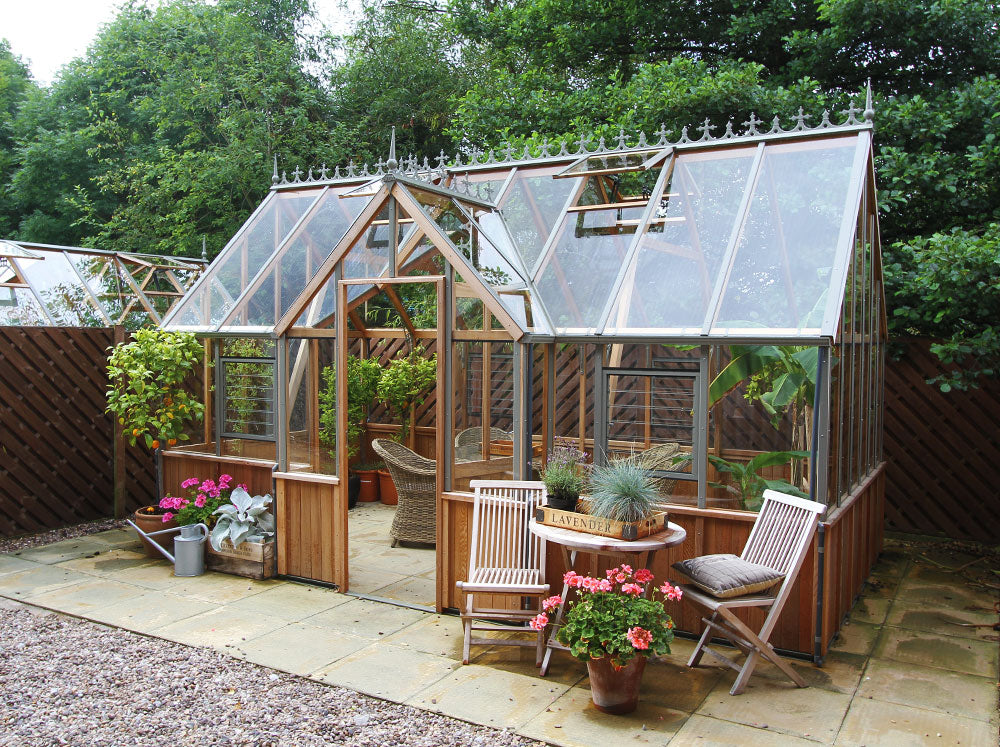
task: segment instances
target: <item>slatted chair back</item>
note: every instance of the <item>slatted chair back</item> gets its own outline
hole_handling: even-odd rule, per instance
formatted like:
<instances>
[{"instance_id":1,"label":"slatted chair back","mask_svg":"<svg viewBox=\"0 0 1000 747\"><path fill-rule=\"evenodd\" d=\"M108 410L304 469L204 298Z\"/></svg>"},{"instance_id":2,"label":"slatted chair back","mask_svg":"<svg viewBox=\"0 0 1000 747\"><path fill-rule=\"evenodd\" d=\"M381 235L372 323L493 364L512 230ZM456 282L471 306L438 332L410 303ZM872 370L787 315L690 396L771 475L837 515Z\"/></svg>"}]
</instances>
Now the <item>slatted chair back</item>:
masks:
<instances>
[{"instance_id":1,"label":"slatted chair back","mask_svg":"<svg viewBox=\"0 0 1000 747\"><path fill-rule=\"evenodd\" d=\"M537 506L544 504L546 497L544 483L523 481L474 480L469 483L474 492L474 503L469 572L469 581L474 584L487 583L501 586L520 586L545 582L545 542L529 532L528 526Z\"/></svg>"}]
</instances>

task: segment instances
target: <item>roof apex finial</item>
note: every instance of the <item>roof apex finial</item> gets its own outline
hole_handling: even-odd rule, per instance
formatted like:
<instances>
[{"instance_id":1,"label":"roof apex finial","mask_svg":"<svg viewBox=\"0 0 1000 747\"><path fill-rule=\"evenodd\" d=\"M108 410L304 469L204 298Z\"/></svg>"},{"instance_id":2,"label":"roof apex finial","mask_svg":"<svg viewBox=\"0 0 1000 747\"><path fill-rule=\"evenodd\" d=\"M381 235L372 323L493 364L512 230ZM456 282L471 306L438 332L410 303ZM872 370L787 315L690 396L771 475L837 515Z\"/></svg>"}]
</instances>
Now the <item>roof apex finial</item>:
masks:
<instances>
[{"instance_id":1,"label":"roof apex finial","mask_svg":"<svg viewBox=\"0 0 1000 747\"><path fill-rule=\"evenodd\" d=\"M202 247L201 256L202 260L207 262L208 258L207 253L206 242L206 238L203 234L202 241ZM276 174L275 177L276 179Z\"/></svg>"},{"instance_id":2,"label":"roof apex finial","mask_svg":"<svg viewBox=\"0 0 1000 747\"><path fill-rule=\"evenodd\" d=\"M393 125L391 133L389 156L385 163L386 170L391 172L397 170L398 166L398 162L396 157L395 144L395 135L396 129Z\"/></svg>"},{"instance_id":3,"label":"roof apex finial","mask_svg":"<svg viewBox=\"0 0 1000 747\"><path fill-rule=\"evenodd\" d=\"M872 97L871 79L869 77L867 81L866 100L865 109L863 113L863 117L866 122L872 122L874 117L874 111Z\"/></svg>"},{"instance_id":4,"label":"roof apex finial","mask_svg":"<svg viewBox=\"0 0 1000 747\"><path fill-rule=\"evenodd\" d=\"M273 159L273 164L272 185L275 185L279 183L279 175L278 170L277 157L275 153Z\"/></svg>"}]
</instances>

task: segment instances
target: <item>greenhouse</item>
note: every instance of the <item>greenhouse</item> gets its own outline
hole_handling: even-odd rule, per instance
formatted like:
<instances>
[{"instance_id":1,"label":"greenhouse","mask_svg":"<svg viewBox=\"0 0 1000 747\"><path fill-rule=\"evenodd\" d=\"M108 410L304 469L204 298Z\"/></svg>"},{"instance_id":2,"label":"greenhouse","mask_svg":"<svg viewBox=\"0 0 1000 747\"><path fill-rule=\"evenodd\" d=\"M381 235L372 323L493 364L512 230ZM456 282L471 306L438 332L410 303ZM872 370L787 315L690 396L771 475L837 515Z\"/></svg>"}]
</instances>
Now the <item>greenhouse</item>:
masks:
<instances>
[{"instance_id":1,"label":"greenhouse","mask_svg":"<svg viewBox=\"0 0 1000 747\"><path fill-rule=\"evenodd\" d=\"M192 285L206 266L205 260L172 257L0 240L0 326L108 327L121 325L131 330L150 324L159 324L167 313Z\"/></svg>"},{"instance_id":2,"label":"greenhouse","mask_svg":"<svg viewBox=\"0 0 1000 747\"><path fill-rule=\"evenodd\" d=\"M571 445L599 463L631 455L652 471L671 520L688 530L685 542L657 560L658 577L678 558L741 550L766 486L778 482L829 506L773 642L781 648L821 658L880 550L884 487L881 423L885 324L872 151L871 104L809 127L801 110L787 128L752 117L737 131L731 121L719 137L710 121L672 141L668 132L526 147L435 160L396 159L394 143L379 165L274 173L270 193L163 323L165 329L196 332L206 343L204 390L207 416L201 441L161 454L163 488L179 490L182 479L224 471L277 499L279 573L352 590L396 550L401 565L414 562L411 548L384 548L382 555L355 552L347 485L353 468L382 456L400 494L392 540L421 543L429 558L427 592L407 602L441 610L459 607L457 586L468 566L473 478L533 479L554 447ZM357 394L355 373L365 361L431 375L426 393L396 399ZM688 607L674 618L681 630L698 631L700 620ZM547 564L553 586L562 574L554 553Z\"/></svg>"}]
</instances>

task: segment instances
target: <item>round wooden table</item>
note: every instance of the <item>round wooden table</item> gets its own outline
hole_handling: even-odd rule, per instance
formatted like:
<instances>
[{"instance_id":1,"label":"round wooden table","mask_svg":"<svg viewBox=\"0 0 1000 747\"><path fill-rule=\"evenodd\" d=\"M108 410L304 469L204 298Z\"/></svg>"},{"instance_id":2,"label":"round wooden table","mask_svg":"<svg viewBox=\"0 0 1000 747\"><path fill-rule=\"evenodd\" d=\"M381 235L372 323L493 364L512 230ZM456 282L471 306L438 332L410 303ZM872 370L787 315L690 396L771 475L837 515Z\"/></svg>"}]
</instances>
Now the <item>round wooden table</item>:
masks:
<instances>
[{"instance_id":1,"label":"round wooden table","mask_svg":"<svg viewBox=\"0 0 1000 747\"><path fill-rule=\"evenodd\" d=\"M680 544L686 539L686 529L668 521L667 528L644 538L630 541L616 539L568 529L539 524L533 519L528 523L531 533L546 541L559 544L567 570L576 570L577 557L581 552L601 556L635 556L630 562L636 569L649 568L659 550ZM551 630L540 671L541 676L546 676L553 649L566 649L555 638L563 619L569 587L564 581L561 596L562 602Z\"/></svg>"}]
</instances>

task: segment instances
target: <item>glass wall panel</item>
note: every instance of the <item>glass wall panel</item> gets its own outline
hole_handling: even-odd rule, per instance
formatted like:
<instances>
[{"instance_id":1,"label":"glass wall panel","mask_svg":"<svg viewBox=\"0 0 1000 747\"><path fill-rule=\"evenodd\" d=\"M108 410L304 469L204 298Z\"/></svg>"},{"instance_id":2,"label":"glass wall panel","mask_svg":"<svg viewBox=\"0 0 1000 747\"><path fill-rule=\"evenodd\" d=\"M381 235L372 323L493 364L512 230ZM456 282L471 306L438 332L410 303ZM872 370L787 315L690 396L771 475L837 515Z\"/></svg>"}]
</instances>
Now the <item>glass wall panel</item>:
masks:
<instances>
[{"instance_id":1,"label":"glass wall panel","mask_svg":"<svg viewBox=\"0 0 1000 747\"><path fill-rule=\"evenodd\" d=\"M283 191L270 193L257 214L244 225L211 266L206 279L195 292L184 299L171 323L171 327L194 327L215 326L222 322L234 306L237 299L298 221L303 216L319 194L318 189L303 191Z\"/></svg>"},{"instance_id":2,"label":"glass wall panel","mask_svg":"<svg viewBox=\"0 0 1000 747\"><path fill-rule=\"evenodd\" d=\"M46 326L51 324L29 288L0 287L0 326Z\"/></svg>"},{"instance_id":3,"label":"glass wall panel","mask_svg":"<svg viewBox=\"0 0 1000 747\"><path fill-rule=\"evenodd\" d=\"M288 340L288 369L286 411L288 425L287 438L288 471L336 475L337 468L336 447L336 391L334 360L336 342L335 338Z\"/></svg>"},{"instance_id":4,"label":"glass wall panel","mask_svg":"<svg viewBox=\"0 0 1000 747\"><path fill-rule=\"evenodd\" d=\"M647 329L679 333L700 334L745 188L756 150L752 147L713 152L685 152L677 156L657 208L624 281L608 326L608 332Z\"/></svg>"},{"instance_id":5,"label":"glass wall panel","mask_svg":"<svg viewBox=\"0 0 1000 747\"><path fill-rule=\"evenodd\" d=\"M66 257L62 252L44 252L39 259L20 257L12 260L20 270L25 280L35 291L41 299L53 320L58 326L105 326L106 322L97 310L79 277Z\"/></svg>"},{"instance_id":6,"label":"glass wall panel","mask_svg":"<svg viewBox=\"0 0 1000 747\"><path fill-rule=\"evenodd\" d=\"M842 220L846 209L856 209L846 204L857 138L767 145L731 272L712 331L721 334L731 329L760 328L814 334L819 333Z\"/></svg>"}]
</instances>

